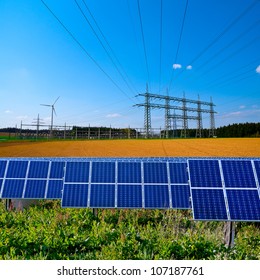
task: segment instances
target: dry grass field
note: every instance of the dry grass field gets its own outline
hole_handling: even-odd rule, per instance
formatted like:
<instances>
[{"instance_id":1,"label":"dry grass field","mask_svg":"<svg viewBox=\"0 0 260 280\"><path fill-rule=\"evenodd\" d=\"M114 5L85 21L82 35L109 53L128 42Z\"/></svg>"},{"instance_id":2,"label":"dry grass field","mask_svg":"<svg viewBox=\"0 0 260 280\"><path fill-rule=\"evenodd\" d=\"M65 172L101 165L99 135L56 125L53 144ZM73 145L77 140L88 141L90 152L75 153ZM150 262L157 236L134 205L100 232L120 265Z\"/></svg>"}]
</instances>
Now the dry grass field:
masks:
<instances>
[{"instance_id":1,"label":"dry grass field","mask_svg":"<svg viewBox=\"0 0 260 280\"><path fill-rule=\"evenodd\" d=\"M0 143L0 157L260 157L260 138L243 138L223 139L217 138L215 139L200 139L148 140L102 140L60 141L38 142L16 141L18 142L4 142Z\"/></svg>"}]
</instances>

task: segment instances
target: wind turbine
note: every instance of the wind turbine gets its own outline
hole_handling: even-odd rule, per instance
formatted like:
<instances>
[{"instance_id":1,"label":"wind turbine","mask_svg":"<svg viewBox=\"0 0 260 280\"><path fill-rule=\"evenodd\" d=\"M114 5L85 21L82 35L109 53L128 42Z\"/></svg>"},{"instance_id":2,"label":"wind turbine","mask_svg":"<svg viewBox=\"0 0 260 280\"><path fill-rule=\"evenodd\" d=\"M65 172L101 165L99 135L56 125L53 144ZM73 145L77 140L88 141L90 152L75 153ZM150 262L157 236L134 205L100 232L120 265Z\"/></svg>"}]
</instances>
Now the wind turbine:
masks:
<instances>
[{"instance_id":1,"label":"wind turbine","mask_svg":"<svg viewBox=\"0 0 260 280\"><path fill-rule=\"evenodd\" d=\"M41 104L39 105L44 106L51 107L51 126L50 133L50 137L52 137L53 125L53 114L54 112L56 116L56 111L54 106L60 97L61 96L59 96L52 105L48 104Z\"/></svg>"}]
</instances>

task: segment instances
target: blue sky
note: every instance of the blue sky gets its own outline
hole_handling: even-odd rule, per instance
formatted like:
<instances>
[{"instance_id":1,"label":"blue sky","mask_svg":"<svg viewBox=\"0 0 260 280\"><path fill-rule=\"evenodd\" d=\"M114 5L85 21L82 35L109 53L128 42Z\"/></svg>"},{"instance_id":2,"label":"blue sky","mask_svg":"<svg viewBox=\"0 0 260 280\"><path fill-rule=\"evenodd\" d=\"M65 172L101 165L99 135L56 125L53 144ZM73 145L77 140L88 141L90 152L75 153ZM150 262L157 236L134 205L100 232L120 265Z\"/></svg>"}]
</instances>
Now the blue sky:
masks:
<instances>
[{"instance_id":1,"label":"blue sky","mask_svg":"<svg viewBox=\"0 0 260 280\"><path fill-rule=\"evenodd\" d=\"M0 0L0 9L1 42L0 51L0 128L19 126L21 122L29 124L34 123L38 113L43 124L50 125L51 108L40 106L41 103L51 104L60 96L56 104L55 125L103 126L143 128L143 108L133 107L134 104L144 102L137 94L145 92L147 82L151 93L166 94L167 87L171 96L183 97L183 91L188 99L197 99L199 94L202 101L210 101L211 96L216 106L216 127L241 122L260 122L260 1L248 0L189 0L184 17L187 0L139 0L145 47L143 43L138 6L138 0L83 0L44 0L48 8L39 0ZM152 110L152 127L164 127L164 110ZM209 127L209 117L206 113L203 117L203 127ZM86 19L90 21L98 36L98 40ZM196 123L189 122L189 127L195 127ZM84 11L85 19L79 7ZM50 11L56 14L56 19Z\"/></svg>"}]
</instances>

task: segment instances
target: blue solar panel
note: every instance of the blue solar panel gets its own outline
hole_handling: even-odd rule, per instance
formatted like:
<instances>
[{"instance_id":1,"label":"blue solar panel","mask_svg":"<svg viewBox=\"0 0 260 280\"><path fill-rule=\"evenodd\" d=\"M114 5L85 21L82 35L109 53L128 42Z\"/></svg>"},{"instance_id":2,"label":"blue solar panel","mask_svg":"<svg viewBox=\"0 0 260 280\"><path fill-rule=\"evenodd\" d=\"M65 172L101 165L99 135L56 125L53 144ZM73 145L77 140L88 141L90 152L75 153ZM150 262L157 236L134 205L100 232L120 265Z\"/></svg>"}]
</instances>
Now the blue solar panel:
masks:
<instances>
[{"instance_id":1,"label":"blue solar panel","mask_svg":"<svg viewBox=\"0 0 260 280\"><path fill-rule=\"evenodd\" d=\"M22 198L24 186L25 180L13 179L6 179L4 184L2 194L2 198Z\"/></svg>"},{"instance_id":2,"label":"blue solar panel","mask_svg":"<svg viewBox=\"0 0 260 280\"><path fill-rule=\"evenodd\" d=\"M67 162L66 169L65 182L72 183L87 183L89 180L89 162Z\"/></svg>"},{"instance_id":3,"label":"blue solar panel","mask_svg":"<svg viewBox=\"0 0 260 280\"><path fill-rule=\"evenodd\" d=\"M168 186L162 185L145 185L144 189L145 203L145 208L169 208L170 204L169 203L169 191Z\"/></svg>"},{"instance_id":4,"label":"blue solar panel","mask_svg":"<svg viewBox=\"0 0 260 280\"><path fill-rule=\"evenodd\" d=\"M43 199L45 196L45 192L47 181L48 180L27 180L26 187L24 195L24 198L30 198L39 199Z\"/></svg>"},{"instance_id":5,"label":"blue solar panel","mask_svg":"<svg viewBox=\"0 0 260 280\"><path fill-rule=\"evenodd\" d=\"M259 195L257 190L227 190L228 206L229 204L230 216L231 220L253 221L259 221L260 219L260 202Z\"/></svg>"},{"instance_id":6,"label":"blue solar panel","mask_svg":"<svg viewBox=\"0 0 260 280\"><path fill-rule=\"evenodd\" d=\"M7 161L5 161L1 160L0 163L0 178L3 178L5 174L5 172Z\"/></svg>"},{"instance_id":7,"label":"blue solar panel","mask_svg":"<svg viewBox=\"0 0 260 280\"><path fill-rule=\"evenodd\" d=\"M73 207L75 208L79 207L83 207L83 208L87 207L88 191L88 184L64 184L62 199L62 207Z\"/></svg>"},{"instance_id":8,"label":"blue solar panel","mask_svg":"<svg viewBox=\"0 0 260 280\"><path fill-rule=\"evenodd\" d=\"M142 189L141 185L118 185L118 194L117 207L122 208L142 208Z\"/></svg>"},{"instance_id":9,"label":"blue solar panel","mask_svg":"<svg viewBox=\"0 0 260 280\"><path fill-rule=\"evenodd\" d=\"M28 161L9 161L9 164L7 173L6 178L25 178L26 176L28 164Z\"/></svg>"},{"instance_id":10,"label":"blue solar panel","mask_svg":"<svg viewBox=\"0 0 260 280\"><path fill-rule=\"evenodd\" d=\"M31 161L30 164L28 176L28 178L47 178L49 165L49 161Z\"/></svg>"},{"instance_id":11,"label":"blue solar panel","mask_svg":"<svg viewBox=\"0 0 260 280\"><path fill-rule=\"evenodd\" d=\"M143 163L144 169L144 183L168 183L167 168L166 163L164 162L145 162Z\"/></svg>"},{"instance_id":12,"label":"blue solar panel","mask_svg":"<svg viewBox=\"0 0 260 280\"><path fill-rule=\"evenodd\" d=\"M92 171L91 182L98 183L115 183L115 163L113 162L93 162L92 165Z\"/></svg>"},{"instance_id":13,"label":"blue solar panel","mask_svg":"<svg viewBox=\"0 0 260 280\"><path fill-rule=\"evenodd\" d=\"M222 160L221 162L225 181L225 185L227 188L232 187L252 188L256 188L256 184L252 167L251 161L242 160Z\"/></svg>"},{"instance_id":14,"label":"blue solar panel","mask_svg":"<svg viewBox=\"0 0 260 280\"><path fill-rule=\"evenodd\" d=\"M222 184L220 172L219 165L217 160L188 160L190 176L190 181L191 187L222 187Z\"/></svg>"},{"instance_id":15,"label":"blue solar panel","mask_svg":"<svg viewBox=\"0 0 260 280\"><path fill-rule=\"evenodd\" d=\"M110 185L104 184L91 184L90 201L90 207L97 208L95 207L104 208L114 208L115 206L115 186L114 184Z\"/></svg>"},{"instance_id":16,"label":"blue solar panel","mask_svg":"<svg viewBox=\"0 0 260 280\"><path fill-rule=\"evenodd\" d=\"M192 203L194 218L196 220L226 220L228 219L227 214L225 203L223 190L221 189L193 189L191 190L192 196Z\"/></svg>"},{"instance_id":17,"label":"blue solar panel","mask_svg":"<svg viewBox=\"0 0 260 280\"><path fill-rule=\"evenodd\" d=\"M118 183L141 183L142 180L141 175L141 163L139 162L118 162Z\"/></svg>"},{"instance_id":18,"label":"blue solar panel","mask_svg":"<svg viewBox=\"0 0 260 280\"><path fill-rule=\"evenodd\" d=\"M51 168L49 178L56 179L62 179L64 176L64 170L65 162L52 162L51 164Z\"/></svg>"},{"instance_id":19,"label":"blue solar panel","mask_svg":"<svg viewBox=\"0 0 260 280\"><path fill-rule=\"evenodd\" d=\"M49 180L48 184L48 188L46 196L47 199L60 199L62 196L63 185L63 181L61 180Z\"/></svg>"},{"instance_id":20,"label":"blue solar panel","mask_svg":"<svg viewBox=\"0 0 260 280\"><path fill-rule=\"evenodd\" d=\"M172 184L177 183L188 183L188 179L187 164L185 163L169 163L170 179Z\"/></svg>"},{"instance_id":21,"label":"blue solar panel","mask_svg":"<svg viewBox=\"0 0 260 280\"><path fill-rule=\"evenodd\" d=\"M187 185L171 185L172 206L172 208L183 209L189 209L191 208L190 197L190 187Z\"/></svg>"}]
</instances>

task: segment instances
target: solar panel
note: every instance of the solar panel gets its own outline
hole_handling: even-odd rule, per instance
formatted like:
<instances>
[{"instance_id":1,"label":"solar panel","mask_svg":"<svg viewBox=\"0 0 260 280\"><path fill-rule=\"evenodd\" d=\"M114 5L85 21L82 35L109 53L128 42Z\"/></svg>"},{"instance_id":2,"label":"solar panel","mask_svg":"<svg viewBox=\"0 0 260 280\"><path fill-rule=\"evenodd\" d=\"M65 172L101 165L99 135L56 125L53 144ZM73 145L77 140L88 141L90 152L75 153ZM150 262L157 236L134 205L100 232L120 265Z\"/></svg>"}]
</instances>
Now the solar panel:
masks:
<instances>
[{"instance_id":1,"label":"solar panel","mask_svg":"<svg viewBox=\"0 0 260 280\"><path fill-rule=\"evenodd\" d=\"M93 162L92 165L92 169L91 182L100 183L115 183L115 163L113 162Z\"/></svg>"},{"instance_id":2,"label":"solar panel","mask_svg":"<svg viewBox=\"0 0 260 280\"><path fill-rule=\"evenodd\" d=\"M118 186L118 190L117 207L122 208L142 208L142 186L140 185L127 185L119 184Z\"/></svg>"},{"instance_id":3,"label":"solar panel","mask_svg":"<svg viewBox=\"0 0 260 280\"><path fill-rule=\"evenodd\" d=\"M26 176L28 164L28 161L11 161L13 160L9 161L9 163L6 178L25 178Z\"/></svg>"},{"instance_id":4,"label":"solar panel","mask_svg":"<svg viewBox=\"0 0 260 280\"><path fill-rule=\"evenodd\" d=\"M145 208L159 208L161 209L170 207L169 198L169 190L168 186L164 185L145 185L144 188L144 194Z\"/></svg>"},{"instance_id":5,"label":"solar panel","mask_svg":"<svg viewBox=\"0 0 260 280\"><path fill-rule=\"evenodd\" d=\"M25 180L17 179L6 179L4 183L4 185L2 191L2 198L22 198L24 188Z\"/></svg>"},{"instance_id":6,"label":"solar panel","mask_svg":"<svg viewBox=\"0 0 260 280\"><path fill-rule=\"evenodd\" d=\"M118 183L140 183L142 182L141 169L141 162L118 162Z\"/></svg>"},{"instance_id":7,"label":"solar panel","mask_svg":"<svg viewBox=\"0 0 260 280\"><path fill-rule=\"evenodd\" d=\"M167 167L165 162L160 162L162 163L156 162L145 162L143 163L144 173L144 183L168 183Z\"/></svg>"},{"instance_id":8,"label":"solar panel","mask_svg":"<svg viewBox=\"0 0 260 280\"><path fill-rule=\"evenodd\" d=\"M189 209L191 208L190 197L190 189L189 185L171 185L171 190L172 204L172 208L181 209Z\"/></svg>"},{"instance_id":9,"label":"solar panel","mask_svg":"<svg viewBox=\"0 0 260 280\"><path fill-rule=\"evenodd\" d=\"M255 180L252 166L251 161L247 160L222 160L221 162L222 166L225 183L225 185L228 189L229 187L236 188L256 188L256 184Z\"/></svg>"},{"instance_id":10,"label":"solar panel","mask_svg":"<svg viewBox=\"0 0 260 280\"><path fill-rule=\"evenodd\" d=\"M37 199L43 199L45 196L45 192L47 181L48 180L27 180L26 186L23 199L24 198Z\"/></svg>"},{"instance_id":11,"label":"solar panel","mask_svg":"<svg viewBox=\"0 0 260 280\"><path fill-rule=\"evenodd\" d=\"M231 220L242 221L259 221L260 219L260 202L259 195L257 190L230 190L230 188L227 192L228 203L229 207L230 215Z\"/></svg>"},{"instance_id":12,"label":"solar panel","mask_svg":"<svg viewBox=\"0 0 260 280\"><path fill-rule=\"evenodd\" d=\"M176 183L177 184L184 183L188 184L188 179L187 164L185 163L169 163L170 180L172 184Z\"/></svg>"},{"instance_id":13,"label":"solar panel","mask_svg":"<svg viewBox=\"0 0 260 280\"><path fill-rule=\"evenodd\" d=\"M114 208L115 206L115 184L91 184L90 197L90 207L95 208Z\"/></svg>"},{"instance_id":14,"label":"solar panel","mask_svg":"<svg viewBox=\"0 0 260 280\"><path fill-rule=\"evenodd\" d=\"M3 179L0 179L0 197L1 199L1 195L2 189Z\"/></svg>"},{"instance_id":15,"label":"solar panel","mask_svg":"<svg viewBox=\"0 0 260 280\"><path fill-rule=\"evenodd\" d=\"M49 178L56 179L62 179L64 176L64 172L65 162L63 161L59 162L52 162L51 165L50 173Z\"/></svg>"},{"instance_id":16,"label":"solar panel","mask_svg":"<svg viewBox=\"0 0 260 280\"><path fill-rule=\"evenodd\" d=\"M220 172L218 160L188 160L190 179L191 188L192 187L222 187L222 184Z\"/></svg>"},{"instance_id":17,"label":"solar panel","mask_svg":"<svg viewBox=\"0 0 260 280\"><path fill-rule=\"evenodd\" d=\"M28 178L47 178L49 166L49 161L31 161L30 164L29 169Z\"/></svg>"},{"instance_id":18,"label":"solar panel","mask_svg":"<svg viewBox=\"0 0 260 280\"><path fill-rule=\"evenodd\" d=\"M76 208L80 207L84 208L88 206L87 204L88 200L88 184L64 184L63 192L62 197L62 207L71 207Z\"/></svg>"},{"instance_id":19,"label":"solar panel","mask_svg":"<svg viewBox=\"0 0 260 280\"><path fill-rule=\"evenodd\" d=\"M66 165L66 169L65 182L68 183L87 183L89 180L89 162L67 162Z\"/></svg>"},{"instance_id":20,"label":"solar panel","mask_svg":"<svg viewBox=\"0 0 260 280\"><path fill-rule=\"evenodd\" d=\"M0 164L0 178L3 178L4 176L6 167L7 161L3 160L3 162L1 159Z\"/></svg>"},{"instance_id":21,"label":"solar panel","mask_svg":"<svg viewBox=\"0 0 260 280\"><path fill-rule=\"evenodd\" d=\"M225 204L224 194L222 189L204 189L200 188L202 189L192 189L192 204L194 219L197 220L226 220L228 219L227 212Z\"/></svg>"},{"instance_id":22,"label":"solar panel","mask_svg":"<svg viewBox=\"0 0 260 280\"><path fill-rule=\"evenodd\" d=\"M61 199L62 195L63 185L63 181L61 180L49 180L48 185L47 193L46 195L46 199Z\"/></svg>"}]
</instances>

